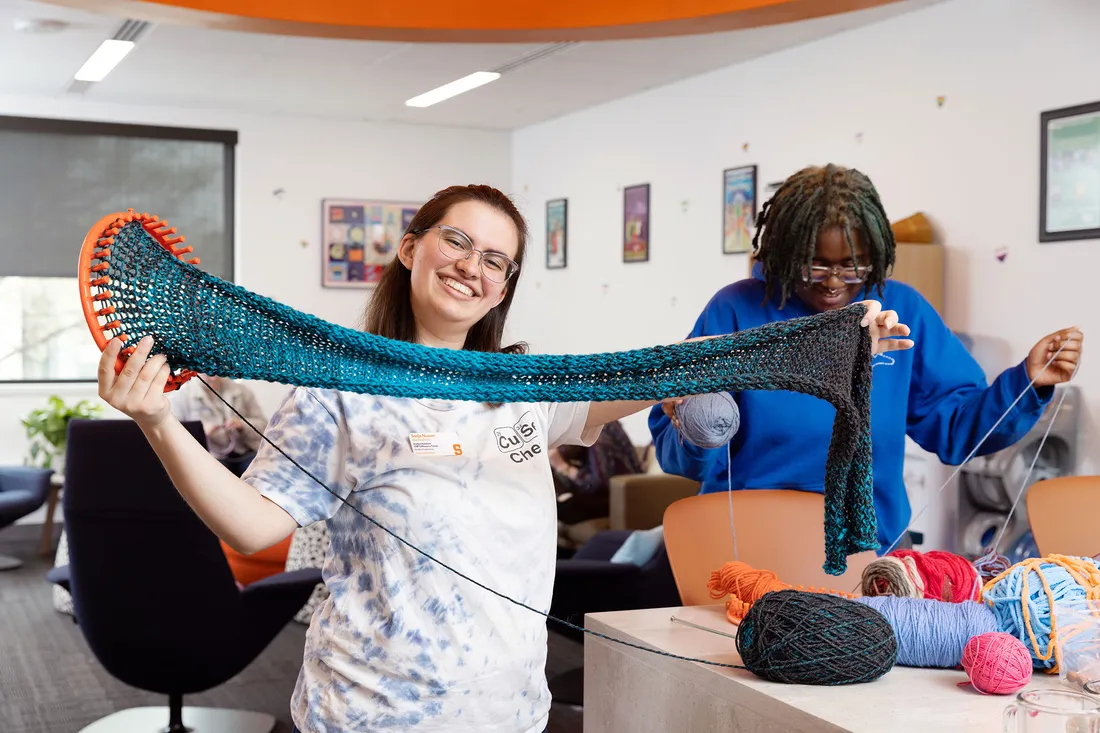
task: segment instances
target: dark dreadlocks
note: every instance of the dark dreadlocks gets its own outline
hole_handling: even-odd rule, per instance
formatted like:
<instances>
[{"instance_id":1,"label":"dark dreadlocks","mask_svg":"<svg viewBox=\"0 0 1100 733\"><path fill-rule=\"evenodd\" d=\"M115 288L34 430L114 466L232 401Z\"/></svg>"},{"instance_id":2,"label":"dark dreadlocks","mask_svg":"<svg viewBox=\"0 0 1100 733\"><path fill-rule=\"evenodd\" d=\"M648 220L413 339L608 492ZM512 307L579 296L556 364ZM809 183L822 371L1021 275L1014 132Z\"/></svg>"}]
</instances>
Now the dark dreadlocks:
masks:
<instances>
[{"instance_id":1,"label":"dark dreadlocks","mask_svg":"<svg viewBox=\"0 0 1100 733\"><path fill-rule=\"evenodd\" d=\"M852 231L860 230L873 266L864 287L876 288L881 298L883 286L894 264L895 241L888 219L876 190L868 177L859 171L830 164L824 167L807 167L789 177L762 207L753 241L755 259L761 262L765 273L766 299L770 299L777 288L781 294L780 308L784 305L794 289L803 283L803 268L811 266L814 257L819 231L833 227L843 228L854 259L856 254Z\"/></svg>"}]
</instances>

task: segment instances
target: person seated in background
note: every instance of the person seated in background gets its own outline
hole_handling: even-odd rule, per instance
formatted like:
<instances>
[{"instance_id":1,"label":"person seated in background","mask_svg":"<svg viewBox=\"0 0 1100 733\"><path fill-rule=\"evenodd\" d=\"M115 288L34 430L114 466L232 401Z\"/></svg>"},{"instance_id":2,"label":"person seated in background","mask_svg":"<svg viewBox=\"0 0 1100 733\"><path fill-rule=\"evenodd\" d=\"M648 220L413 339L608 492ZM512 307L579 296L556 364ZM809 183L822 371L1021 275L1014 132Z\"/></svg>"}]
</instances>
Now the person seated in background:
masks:
<instances>
[{"instance_id":1,"label":"person seated in background","mask_svg":"<svg viewBox=\"0 0 1100 733\"><path fill-rule=\"evenodd\" d=\"M750 277L725 286L714 295L699 316L689 338L715 336L846 307L856 301L878 298L883 312L894 311L913 333L916 347L873 356L872 427L875 506L881 550L907 546L911 507L902 478L906 435L948 465L960 465L984 438L977 455L987 455L1015 444L1034 427L1053 396L1055 386L1069 381L1075 375L1084 336L1076 326L1043 336L1022 359L988 384L983 370L926 299L915 288L889 278L895 259L895 238L878 194L869 178L857 170L829 165L805 168L789 177L762 208L754 241L756 262ZM649 423L659 464L664 471L701 482L701 493L749 489L792 489L823 493L825 467L836 410L824 400L795 392L753 390L733 394L740 412L740 427L730 445L706 450L681 439L673 401L652 408ZM1061 318L1059 308L1036 301L1036 308L1049 307L1051 314Z\"/></svg>"},{"instance_id":2,"label":"person seated in background","mask_svg":"<svg viewBox=\"0 0 1100 733\"><path fill-rule=\"evenodd\" d=\"M191 380L178 391L169 395L173 413L179 421L201 421L206 437L209 451L239 477L247 467L259 446L261 438L257 432L247 425L199 380ZM251 424L261 431L266 427L267 419L250 388L230 379L202 374L202 378L230 404L234 406Z\"/></svg>"},{"instance_id":3,"label":"person seated in background","mask_svg":"<svg viewBox=\"0 0 1100 733\"><path fill-rule=\"evenodd\" d=\"M611 476L642 473L643 467L637 451L619 421L606 423L596 443L589 447L565 445L550 451L549 456L558 501L559 555L570 555L594 534L609 527L609 493Z\"/></svg>"}]
</instances>

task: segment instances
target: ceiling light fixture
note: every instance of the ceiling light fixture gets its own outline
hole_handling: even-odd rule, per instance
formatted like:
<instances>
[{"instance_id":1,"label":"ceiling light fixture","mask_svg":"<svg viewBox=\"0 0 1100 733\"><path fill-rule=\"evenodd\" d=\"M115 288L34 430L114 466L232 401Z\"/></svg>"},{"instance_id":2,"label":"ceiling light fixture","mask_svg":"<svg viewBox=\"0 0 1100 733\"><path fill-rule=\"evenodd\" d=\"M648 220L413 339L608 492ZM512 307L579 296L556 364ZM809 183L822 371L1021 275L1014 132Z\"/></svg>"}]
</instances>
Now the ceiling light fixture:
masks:
<instances>
[{"instance_id":1,"label":"ceiling light fixture","mask_svg":"<svg viewBox=\"0 0 1100 733\"><path fill-rule=\"evenodd\" d=\"M110 39L104 41L100 46L76 73L74 78L78 81L98 82L103 80L115 67L135 46L135 42Z\"/></svg>"},{"instance_id":2,"label":"ceiling light fixture","mask_svg":"<svg viewBox=\"0 0 1100 733\"><path fill-rule=\"evenodd\" d=\"M33 18L31 19L17 19L13 20L13 28L16 32L32 34L41 33L50 33L59 32L66 29L69 24L63 21L54 19Z\"/></svg>"},{"instance_id":3,"label":"ceiling light fixture","mask_svg":"<svg viewBox=\"0 0 1100 733\"><path fill-rule=\"evenodd\" d=\"M501 74L497 72L491 72L479 71L434 89L405 101L406 106L415 107L427 107L499 79Z\"/></svg>"}]
</instances>

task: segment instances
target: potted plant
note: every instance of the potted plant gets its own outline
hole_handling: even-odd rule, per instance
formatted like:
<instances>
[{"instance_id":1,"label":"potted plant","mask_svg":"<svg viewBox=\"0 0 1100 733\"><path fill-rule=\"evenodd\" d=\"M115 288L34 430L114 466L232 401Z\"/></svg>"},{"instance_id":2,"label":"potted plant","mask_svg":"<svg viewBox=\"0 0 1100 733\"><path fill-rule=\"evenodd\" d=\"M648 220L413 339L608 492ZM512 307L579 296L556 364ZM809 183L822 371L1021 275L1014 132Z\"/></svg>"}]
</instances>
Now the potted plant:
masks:
<instances>
[{"instance_id":1,"label":"potted plant","mask_svg":"<svg viewBox=\"0 0 1100 733\"><path fill-rule=\"evenodd\" d=\"M22 420L30 445L25 464L45 468L51 468L59 473L63 473L65 448L69 422L76 417L81 419L98 417L102 411L102 407L88 400L82 400L71 406L66 404L59 396L54 395L49 398L47 407L34 410Z\"/></svg>"}]
</instances>

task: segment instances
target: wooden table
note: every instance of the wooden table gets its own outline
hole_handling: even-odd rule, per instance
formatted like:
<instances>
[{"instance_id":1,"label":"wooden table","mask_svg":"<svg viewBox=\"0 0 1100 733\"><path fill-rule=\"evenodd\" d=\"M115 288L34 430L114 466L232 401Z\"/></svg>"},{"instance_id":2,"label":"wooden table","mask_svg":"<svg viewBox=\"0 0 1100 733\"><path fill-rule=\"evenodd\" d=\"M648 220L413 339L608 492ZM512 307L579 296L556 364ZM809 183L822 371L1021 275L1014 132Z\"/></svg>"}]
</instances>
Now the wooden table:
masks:
<instances>
[{"instance_id":1,"label":"wooden table","mask_svg":"<svg viewBox=\"0 0 1100 733\"><path fill-rule=\"evenodd\" d=\"M584 733L639 733L647 731L705 733L776 733L796 731L871 733L1000 733L1002 711L1015 697L978 694L972 687L957 687L968 679L963 671L896 667L873 683L838 686L787 685L765 681L750 672L676 660L585 634ZM737 627L729 623L721 605L588 614L585 620L586 628L621 640L679 655L740 665L735 639L671 621L672 617L736 636ZM1055 676L1036 671L1027 689L1065 689Z\"/></svg>"},{"instance_id":2,"label":"wooden table","mask_svg":"<svg viewBox=\"0 0 1100 733\"><path fill-rule=\"evenodd\" d=\"M42 530L39 553L41 557L53 557L53 531L55 512L60 499L60 494L64 483L63 474L55 471L51 476L51 484L47 500L47 511Z\"/></svg>"}]
</instances>

